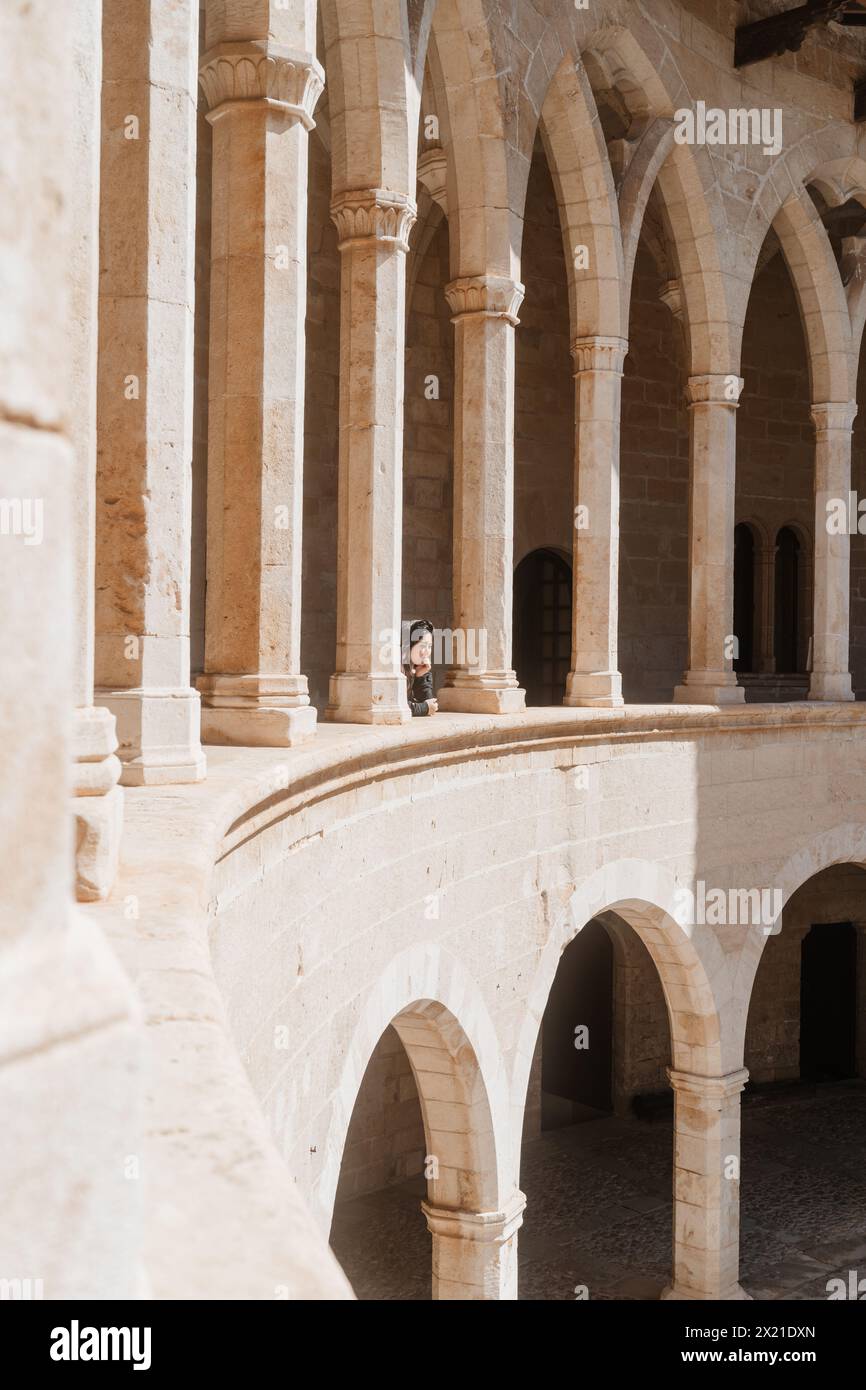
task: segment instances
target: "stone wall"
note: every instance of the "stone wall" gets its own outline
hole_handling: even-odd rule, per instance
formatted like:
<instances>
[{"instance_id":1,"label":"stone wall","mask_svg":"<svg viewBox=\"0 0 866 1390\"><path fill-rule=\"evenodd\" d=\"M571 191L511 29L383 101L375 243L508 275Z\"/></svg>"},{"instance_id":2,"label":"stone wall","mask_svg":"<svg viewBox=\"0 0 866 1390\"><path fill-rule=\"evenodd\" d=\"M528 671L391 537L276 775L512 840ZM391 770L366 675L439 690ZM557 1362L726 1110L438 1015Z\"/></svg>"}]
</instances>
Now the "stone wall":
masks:
<instances>
[{"instance_id":1,"label":"stone wall","mask_svg":"<svg viewBox=\"0 0 866 1390\"><path fill-rule=\"evenodd\" d=\"M452 592L453 440L453 329L444 290L449 280L449 249L447 221L441 219L417 269L407 318L403 460L404 476L402 598L404 620L426 617L437 627L450 628L453 622ZM427 378L436 376L436 387ZM428 392L438 390L438 399Z\"/></svg>"},{"instance_id":2,"label":"stone wall","mask_svg":"<svg viewBox=\"0 0 866 1390\"><path fill-rule=\"evenodd\" d=\"M670 701L687 662L688 586L688 418L684 396L686 370L682 329L659 295L663 282L648 249L642 245L636 261L629 321L629 348L622 380L619 651L625 701Z\"/></svg>"},{"instance_id":3,"label":"stone wall","mask_svg":"<svg viewBox=\"0 0 866 1390\"><path fill-rule=\"evenodd\" d=\"M701 879L722 888L802 881L818 851L845 857L854 852L846 840L864 784L860 738L837 723L822 726L820 707L802 705L799 725L788 710L743 710L714 731L686 713L647 716L657 737L617 740L596 721L592 743L496 754L521 726L504 718L484 733L475 721L472 749L459 753L460 716L444 716L435 735L411 726L396 734L384 777L374 777L352 750L374 735L340 740L341 760L358 780L314 801L295 795L292 815L262 820L256 835L240 822L236 847L220 860L214 879L213 958L233 1034L281 1149L308 1197L329 1215L354 1100L377 1041L392 1020L409 1048L420 1025L399 1018L419 1000L436 999L459 1018L462 1030L448 1045L475 1095L487 1094L501 1142L510 1153L508 1088L522 1109L540 1018L563 942L580 922L584 895L599 912L597 878L618 882L623 901L658 900L664 880L673 910L673 885ZM682 993L690 971L705 969L723 1000L722 1046L734 1058L754 967L765 939L759 930L696 928L669 957L635 907L616 909L654 954L654 970L668 979L674 1064L688 1071L704 1065L700 1006ZM653 1027L634 1030L626 1084L654 1088L664 1061L658 992L648 989L636 973L631 998L652 1001ZM402 770L397 748L423 738L442 763ZM544 726L568 728L569 711L544 710ZM588 790L572 785L573 759L589 767ZM676 953L695 951L700 962L681 975ZM445 1138L432 1134L432 1152L440 1154ZM293 766L303 780L305 760L297 753ZM321 768L322 750L305 755ZM275 1047L275 1029L289 1041Z\"/></svg>"},{"instance_id":4,"label":"stone wall","mask_svg":"<svg viewBox=\"0 0 866 1390\"><path fill-rule=\"evenodd\" d=\"M337 1192L338 1201L394 1185L424 1171L425 1139L417 1088L407 1054L394 1029L390 1027L385 1030L371 1057L356 1101L346 1139Z\"/></svg>"},{"instance_id":5,"label":"stone wall","mask_svg":"<svg viewBox=\"0 0 866 1390\"><path fill-rule=\"evenodd\" d=\"M536 143L527 189L521 268L525 294L519 313L520 324L516 332L515 437L515 518L514 565L535 549L548 548L562 551L571 565L572 543L574 431L574 384L570 342L566 271L556 197L541 142Z\"/></svg>"}]
</instances>

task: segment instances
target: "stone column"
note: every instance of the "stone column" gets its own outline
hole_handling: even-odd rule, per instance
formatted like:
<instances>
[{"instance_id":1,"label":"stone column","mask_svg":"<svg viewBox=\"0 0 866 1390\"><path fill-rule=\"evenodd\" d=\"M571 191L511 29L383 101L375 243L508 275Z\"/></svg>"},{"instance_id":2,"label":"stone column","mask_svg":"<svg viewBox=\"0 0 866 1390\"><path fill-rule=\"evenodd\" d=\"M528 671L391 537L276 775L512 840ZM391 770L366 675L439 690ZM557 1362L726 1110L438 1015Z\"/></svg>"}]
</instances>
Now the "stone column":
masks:
<instances>
[{"instance_id":1,"label":"stone column","mask_svg":"<svg viewBox=\"0 0 866 1390\"><path fill-rule=\"evenodd\" d=\"M846 701L854 699L850 674L849 637L850 537L847 529L827 529L831 522L827 507L828 501L840 502L845 519L849 519L851 476L851 431L857 408L856 401L813 404L811 411L816 430L815 479L815 519L812 670L808 697L813 700Z\"/></svg>"},{"instance_id":2,"label":"stone column","mask_svg":"<svg viewBox=\"0 0 866 1390\"><path fill-rule=\"evenodd\" d=\"M4 879L0 902L0 1187L5 1199L0 1231L0 1277L30 1283L30 1296L51 1300L137 1297L141 1182L126 1180L123 1166L138 1149L139 1038L131 988L100 928L73 901L73 849L69 803L73 782L73 710L78 699L79 617L76 608L77 493L81 477L70 439L73 414L78 442L79 402L72 410L71 387L80 381L81 330L70 336L72 313L77 311L82 192L94 168L81 121L87 77L71 71L92 37L90 6L35 1L0 7L0 82L4 95L0 167L0 300L3 319L0 352L0 711L4 750L0 762L0 838Z\"/></svg>"},{"instance_id":3,"label":"stone column","mask_svg":"<svg viewBox=\"0 0 866 1390\"><path fill-rule=\"evenodd\" d=\"M71 95L74 112L70 135L70 155L76 174L70 189L70 274L71 312L69 343L71 390L70 432L75 455L73 526L75 614L74 665L75 697L72 778L76 863L76 894L81 902L106 898L116 875L123 816L123 793L118 784L121 766L115 754L117 743L114 715L105 707L94 706L94 595L96 455L96 398L98 311L99 182L101 114L101 0L75 0L68 8L72 49L70 67Z\"/></svg>"},{"instance_id":4,"label":"stone column","mask_svg":"<svg viewBox=\"0 0 866 1390\"><path fill-rule=\"evenodd\" d=\"M426 1201L421 1204L433 1241L433 1300L485 1301L517 1299L517 1232L522 1222L527 1197L519 1190L502 1211L471 1212L433 1206Z\"/></svg>"},{"instance_id":5,"label":"stone column","mask_svg":"<svg viewBox=\"0 0 866 1390\"><path fill-rule=\"evenodd\" d=\"M99 699L116 716L124 785L192 782L204 777L198 694L190 688L189 653L193 343L196 71L198 7L194 4L165 5L161 0L104 0L98 407L96 603L96 675Z\"/></svg>"},{"instance_id":6,"label":"stone column","mask_svg":"<svg viewBox=\"0 0 866 1390\"><path fill-rule=\"evenodd\" d=\"M243 25L236 8L211 6L200 73L213 131L211 298L211 332L209 366L207 588L205 673L197 683L203 699L202 730L206 742L287 746L315 733L316 711L309 701L307 678L300 671L305 353L307 176L308 144L313 109L324 85L324 73L312 53L287 47L281 40L315 42L315 32L298 34L290 11L270 0L243 6Z\"/></svg>"},{"instance_id":7,"label":"stone column","mask_svg":"<svg viewBox=\"0 0 866 1390\"><path fill-rule=\"evenodd\" d=\"M690 593L689 632L689 667L675 693L675 700L683 703L714 704L743 703L744 695L733 669L733 579L736 447L735 414L743 382L736 374L694 375L688 382L690 405L690 495L689 518Z\"/></svg>"},{"instance_id":8,"label":"stone column","mask_svg":"<svg viewBox=\"0 0 866 1390\"><path fill-rule=\"evenodd\" d=\"M401 665L402 460L406 260L409 233L415 219L415 207L408 195L379 189L343 191L331 205L341 252L340 425L338 507L337 668L331 679L326 719L342 722L398 724L411 719Z\"/></svg>"},{"instance_id":9,"label":"stone column","mask_svg":"<svg viewBox=\"0 0 866 1390\"><path fill-rule=\"evenodd\" d=\"M514 330L524 287L508 277L479 276L455 280L445 290L455 326L454 483L453 569L454 629L441 655L434 647L434 661L448 664L444 687L436 693L440 709L476 713L512 713L525 708L525 696L511 667L514 503Z\"/></svg>"},{"instance_id":10,"label":"stone column","mask_svg":"<svg viewBox=\"0 0 866 1390\"><path fill-rule=\"evenodd\" d=\"M618 617L620 425L621 378L628 345L623 339L596 337L577 339L572 345L576 385L575 416L576 435L574 487L572 659L564 705L616 707L623 704L618 659Z\"/></svg>"},{"instance_id":11,"label":"stone column","mask_svg":"<svg viewBox=\"0 0 866 1390\"><path fill-rule=\"evenodd\" d=\"M678 1300L731 1300L748 1298L739 1285L740 1094L749 1074L744 1068L719 1077L708 1077L667 1069L675 1094L674 1216L673 1280L661 1297Z\"/></svg>"}]
</instances>

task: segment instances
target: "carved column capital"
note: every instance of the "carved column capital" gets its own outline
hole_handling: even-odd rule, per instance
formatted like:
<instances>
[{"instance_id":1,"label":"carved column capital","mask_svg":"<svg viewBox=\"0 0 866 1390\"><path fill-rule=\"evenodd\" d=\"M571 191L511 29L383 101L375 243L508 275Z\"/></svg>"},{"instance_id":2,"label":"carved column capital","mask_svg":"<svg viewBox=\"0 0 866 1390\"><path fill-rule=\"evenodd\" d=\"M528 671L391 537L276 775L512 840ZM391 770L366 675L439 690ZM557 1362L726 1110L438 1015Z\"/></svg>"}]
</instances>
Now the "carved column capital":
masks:
<instances>
[{"instance_id":1,"label":"carved column capital","mask_svg":"<svg viewBox=\"0 0 866 1390\"><path fill-rule=\"evenodd\" d=\"M811 417L814 423L818 434L834 431L850 432L858 409L857 401L835 402L815 403L811 404Z\"/></svg>"},{"instance_id":2,"label":"carved column capital","mask_svg":"<svg viewBox=\"0 0 866 1390\"><path fill-rule=\"evenodd\" d=\"M574 376L591 371L599 371L622 375L624 362L628 349L628 342L622 338L594 335L573 340L570 349L574 364Z\"/></svg>"},{"instance_id":3,"label":"carved column capital","mask_svg":"<svg viewBox=\"0 0 866 1390\"><path fill-rule=\"evenodd\" d=\"M341 250L348 244L368 240L374 240L392 244L404 253L409 251L409 235L416 218L416 205L408 195L381 189L349 190L336 196L331 206L331 215L338 231L338 244Z\"/></svg>"},{"instance_id":4,"label":"carved column capital","mask_svg":"<svg viewBox=\"0 0 866 1390\"><path fill-rule=\"evenodd\" d=\"M667 1068L667 1074L673 1089L690 1097L710 1104L723 1102L741 1093L749 1075L747 1068L741 1068L720 1076L709 1076L689 1073L672 1068Z\"/></svg>"},{"instance_id":5,"label":"carved column capital","mask_svg":"<svg viewBox=\"0 0 866 1390\"><path fill-rule=\"evenodd\" d=\"M519 322L517 315L525 293L524 286L510 277L493 275L482 275L459 278L451 282L445 289L446 298L452 313L452 322L467 315L478 314L505 319L515 327Z\"/></svg>"},{"instance_id":6,"label":"carved column capital","mask_svg":"<svg viewBox=\"0 0 866 1390\"><path fill-rule=\"evenodd\" d=\"M209 108L207 118L212 123L229 110L242 106L262 106L280 113L290 120L298 120L308 131L314 127L313 111L324 86L324 70L313 55L290 50L269 40L262 39L221 43L204 54L200 60L199 80Z\"/></svg>"},{"instance_id":7,"label":"carved column capital","mask_svg":"<svg viewBox=\"0 0 866 1390\"><path fill-rule=\"evenodd\" d=\"M437 1207L426 1201L422 1201L422 1210L427 1221L428 1228L432 1234L449 1238L457 1238L479 1243L504 1243L517 1231L522 1223L527 1196L517 1189L502 1210L474 1212L457 1209Z\"/></svg>"},{"instance_id":8,"label":"carved column capital","mask_svg":"<svg viewBox=\"0 0 866 1390\"><path fill-rule=\"evenodd\" d=\"M690 407L697 405L718 405L732 408L737 408L744 383L744 379L735 373L698 374L689 378L687 388L688 399Z\"/></svg>"}]
</instances>

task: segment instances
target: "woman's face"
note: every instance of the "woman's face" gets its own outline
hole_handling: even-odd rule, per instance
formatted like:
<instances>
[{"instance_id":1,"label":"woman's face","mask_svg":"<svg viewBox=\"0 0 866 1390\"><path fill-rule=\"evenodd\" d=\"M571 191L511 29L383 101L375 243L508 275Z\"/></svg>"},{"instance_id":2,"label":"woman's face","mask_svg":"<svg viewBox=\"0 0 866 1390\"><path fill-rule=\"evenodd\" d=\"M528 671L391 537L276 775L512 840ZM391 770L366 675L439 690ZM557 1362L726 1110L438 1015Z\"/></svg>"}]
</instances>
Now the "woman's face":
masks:
<instances>
[{"instance_id":1,"label":"woman's face","mask_svg":"<svg viewBox=\"0 0 866 1390\"><path fill-rule=\"evenodd\" d=\"M432 638L427 634L411 646L410 653L410 660L413 666L429 665L432 652Z\"/></svg>"}]
</instances>

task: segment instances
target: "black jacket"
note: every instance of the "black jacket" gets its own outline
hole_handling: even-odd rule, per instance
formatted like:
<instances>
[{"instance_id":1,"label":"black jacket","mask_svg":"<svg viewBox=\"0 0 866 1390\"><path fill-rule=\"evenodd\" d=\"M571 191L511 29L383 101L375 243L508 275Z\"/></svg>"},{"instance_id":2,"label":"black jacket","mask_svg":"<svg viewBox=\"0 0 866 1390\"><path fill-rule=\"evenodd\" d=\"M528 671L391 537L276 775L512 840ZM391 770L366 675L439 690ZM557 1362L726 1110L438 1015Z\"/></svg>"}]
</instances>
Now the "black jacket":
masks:
<instances>
[{"instance_id":1,"label":"black jacket","mask_svg":"<svg viewBox=\"0 0 866 1390\"><path fill-rule=\"evenodd\" d=\"M428 670L425 674L412 676L410 672L406 671L407 689L407 697L412 716L427 716L429 712L427 701L434 696L432 676L432 670Z\"/></svg>"}]
</instances>

